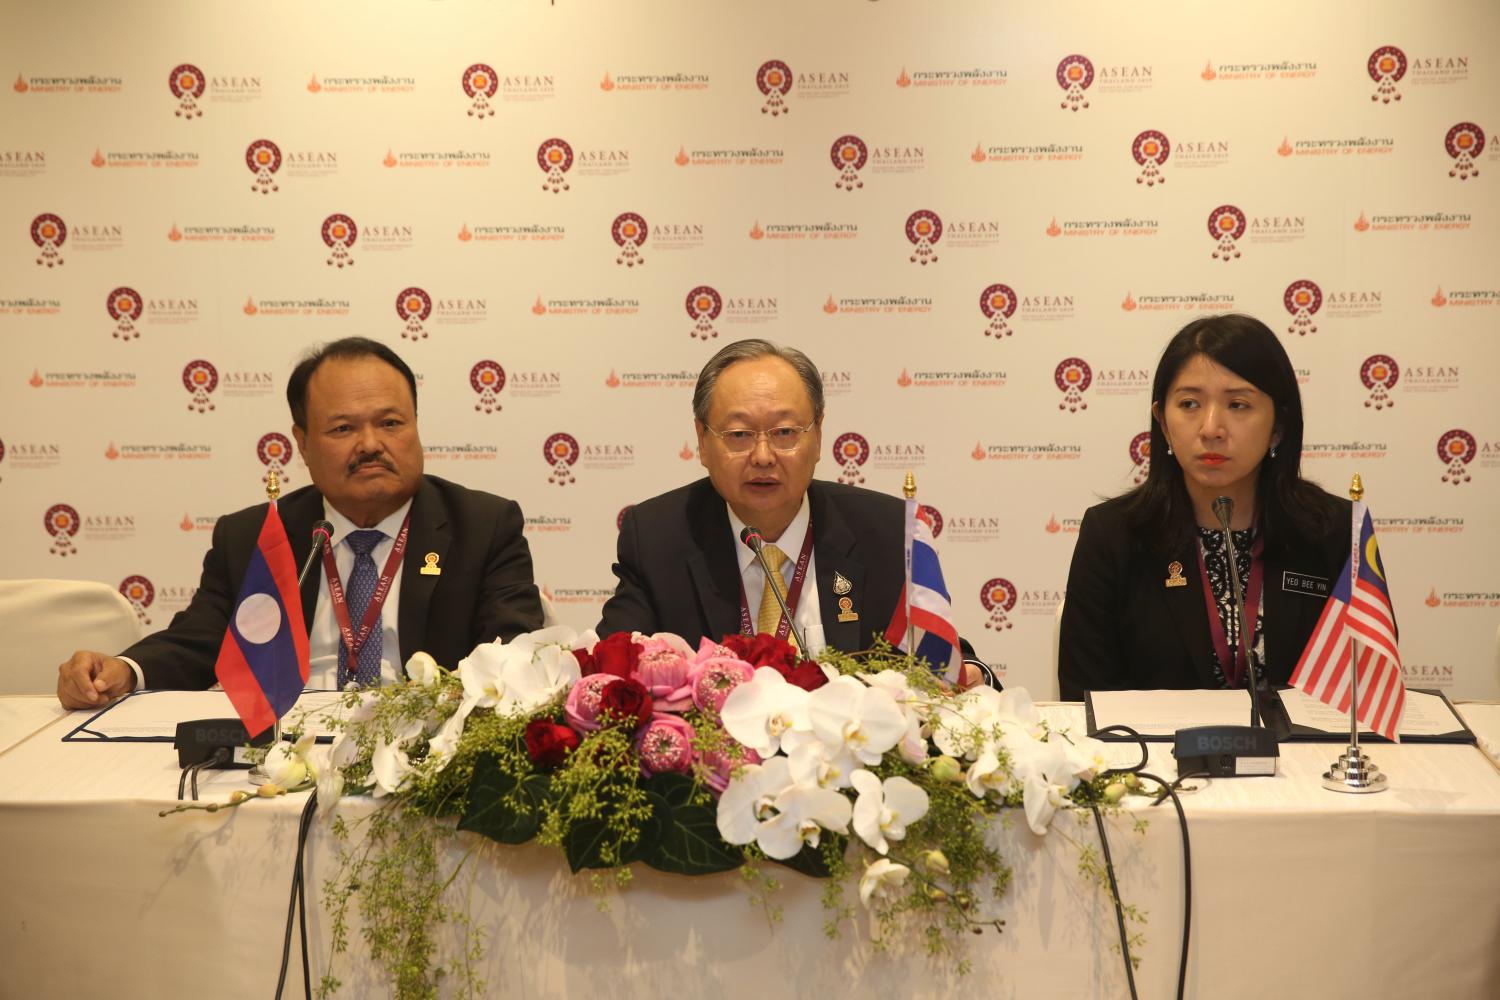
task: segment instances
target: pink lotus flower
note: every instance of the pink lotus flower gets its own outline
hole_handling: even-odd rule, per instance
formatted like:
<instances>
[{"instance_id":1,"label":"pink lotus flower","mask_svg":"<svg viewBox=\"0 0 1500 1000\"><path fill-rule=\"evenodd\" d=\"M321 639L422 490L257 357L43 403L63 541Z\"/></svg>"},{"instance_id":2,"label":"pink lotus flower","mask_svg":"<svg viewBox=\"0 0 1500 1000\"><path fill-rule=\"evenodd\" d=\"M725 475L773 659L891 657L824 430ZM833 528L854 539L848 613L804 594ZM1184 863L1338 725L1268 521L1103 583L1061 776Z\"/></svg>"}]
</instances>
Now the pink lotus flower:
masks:
<instances>
[{"instance_id":1,"label":"pink lotus flower","mask_svg":"<svg viewBox=\"0 0 1500 1000\"><path fill-rule=\"evenodd\" d=\"M692 705L692 693L689 683L689 668L693 652L680 637L665 632L649 637L639 637L642 648L634 673L635 678L648 689L658 710L669 712L682 712Z\"/></svg>"},{"instance_id":2,"label":"pink lotus flower","mask_svg":"<svg viewBox=\"0 0 1500 1000\"><path fill-rule=\"evenodd\" d=\"M689 672L688 681L692 703L702 711L720 712L731 691L754 678L754 667L730 654L724 657L707 659L692 666Z\"/></svg>"},{"instance_id":3,"label":"pink lotus flower","mask_svg":"<svg viewBox=\"0 0 1500 1000\"><path fill-rule=\"evenodd\" d=\"M621 679L617 676L605 673L596 673L582 678L570 688L564 707L565 717L568 725L581 735L596 731L602 727L598 717L600 712L602 692L605 687Z\"/></svg>"},{"instance_id":4,"label":"pink lotus flower","mask_svg":"<svg viewBox=\"0 0 1500 1000\"><path fill-rule=\"evenodd\" d=\"M636 751L640 759L642 773L648 777L654 774L671 772L686 773L690 771L693 758L694 728L679 716L658 712L637 736Z\"/></svg>"},{"instance_id":5,"label":"pink lotus flower","mask_svg":"<svg viewBox=\"0 0 1500 1000\"><path fill-rule=\"evenodd\" d=\"M761 763L762 759L757 753L730 740L728 750L724 752L694 753L694 761L701 765L703 782L717 795L721 794L728 785L733 771L742 766Z\"/></svg>"}]
</instances>

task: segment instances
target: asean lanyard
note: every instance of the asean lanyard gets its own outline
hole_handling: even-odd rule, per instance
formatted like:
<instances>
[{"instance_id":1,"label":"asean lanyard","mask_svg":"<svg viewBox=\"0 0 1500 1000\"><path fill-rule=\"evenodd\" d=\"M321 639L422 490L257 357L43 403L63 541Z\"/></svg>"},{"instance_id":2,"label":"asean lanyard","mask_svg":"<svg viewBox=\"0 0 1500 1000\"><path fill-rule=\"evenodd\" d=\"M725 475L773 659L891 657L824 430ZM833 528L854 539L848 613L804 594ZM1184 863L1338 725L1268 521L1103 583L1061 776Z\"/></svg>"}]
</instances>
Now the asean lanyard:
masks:
<instances>
[{"instance_id":1,"label":"asean lanyard","mask_svg":"<svg viewBox=\"0 0 1500 1000\"><path fill-rule=\"evenodd\" d=\"M813 542L812 526L809 522L802 547L796 563L792 580L786 596L787 607L795 614L813 551ZM740 622L740 634L750 636L755 634L755 628L750 613L742 575L739 582ZM791 624L786 615L781 614L776 633L777 639L786 640L790 634ZM765 585L772 586L773 582L767 578Z\"/></svg>"},{"instance_id":2,"label":"asean lanyard","mask_svg":"<svg viewBox=\"0 0 1500 1000\"><path fill-rule=\"evenodd\" d=\"M323 549L323 562L331 601L343 644L348 651L348 660L352 670L359 661L359 655L369 637L380 614L395 574L400 567L407 541L409 528L409 512L402 524L366 609L357 634L353 631L349 610L344 590L330 545Z\"/></svg>"},{"instance_id":3,"label":"asean lanyard","mask_svg":"<svg viewBox=\"0 0 1500 1000\"><path fill-rule=\"evenodd\" d=\"M1230 686L1236 688L1242 686L1247 664L1247 649L1253 646L1263 587L1264 567L1262 556L1264 545L1264 536L1257 532L1251 551L1251 566L1246 603L1244 633L1238 639L1235 660L1231 663L1227 634L1216 603L1206 569L1203 546L1201 540L1197 546L1198 563L1213 644ZM1235 559L1232 538L1226 538L1226 558Z\"/></svg>"}]
</instances>

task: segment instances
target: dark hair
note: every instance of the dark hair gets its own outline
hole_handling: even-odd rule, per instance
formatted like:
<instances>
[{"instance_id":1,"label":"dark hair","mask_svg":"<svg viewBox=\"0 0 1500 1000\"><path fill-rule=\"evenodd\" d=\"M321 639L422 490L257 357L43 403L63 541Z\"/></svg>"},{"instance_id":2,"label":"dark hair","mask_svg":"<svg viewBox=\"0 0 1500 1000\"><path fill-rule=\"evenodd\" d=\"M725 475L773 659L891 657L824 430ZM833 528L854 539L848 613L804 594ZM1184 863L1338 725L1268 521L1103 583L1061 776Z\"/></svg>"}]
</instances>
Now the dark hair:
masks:
<instances>
[{"instance_id":1,"label":"dark hair","mask_svg":"<svg viewBox=\"0 0 1500 1000\"><path fill-rule=\"evenodd\" d=\"M305 429L307 418L307 392L310 379L319 366L326 360L351 360L373 356L396 369L405 379L410 389L415 416L417 401L416 379L410 367L391 349L378 341L362 337L347 337L314 348L304 355L292 372L287 383L286 395L294 426Z\"/></svg>"},{"instance_id":2,"label":"dark hair","mask_svg":"<svg viewBox=\"0 0 1500 1000\"><path fill-rule=\"evenodd\" d=\"M699 375L692 399L694 419L705 425L712 395L721 373L737 362L775 356L788 363L800 378L807 392L813 408L814 422L820 424L825 410L823 384L817 368L805 354L796 348L784 347L767 340L755 338L742 340L725 345L705 365Z\"/></svg>"},{"instance_id":3,"label":"dark hair","mask_svg":"<svg viewBox=\"0 0 1500 1000\"><path fill-rule=\"evenodd\" d=\"M1339 513L1335 499L1299 476L1304 427L1302 406L1296 373L1280 340L1265 324L1248 315L1232 314L1199 318L1184 326L1168 343L1156 367L1151 393L1153 405L1165 406L1167 392L1183 366L1199 354L1242 377L1271 398L1275 412L1275 429L1281 435L1274 455L1267 454L1260 465L1256 487L1256 507L1268 549L1313 542L1323 537ZM1196 522L1180 464L1168 454L1168 443L1159 420L1150 420L1150 467L1145 483L1125 495L1124 517L1140 534L1173 550L1190 540Z\"/></svg>"}]
</instances>

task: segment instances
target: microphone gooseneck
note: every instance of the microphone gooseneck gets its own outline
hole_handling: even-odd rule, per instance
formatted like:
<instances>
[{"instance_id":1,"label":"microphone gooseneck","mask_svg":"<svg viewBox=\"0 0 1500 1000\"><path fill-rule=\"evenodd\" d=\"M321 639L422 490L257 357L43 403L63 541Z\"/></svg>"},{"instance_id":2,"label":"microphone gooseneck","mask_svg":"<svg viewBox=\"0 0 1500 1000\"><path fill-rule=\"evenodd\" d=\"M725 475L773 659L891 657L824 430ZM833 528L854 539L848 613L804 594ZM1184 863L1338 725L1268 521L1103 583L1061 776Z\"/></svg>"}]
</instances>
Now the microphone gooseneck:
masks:
<instances>
[{"instance_id":1,"label":"microphone gooseneck","mask_svg":"<svg viewBox=\"0 0 1500 1000\"><path fill-rule=\"evenodd\" d=\"M331 544L332 540L333 526L329 521L320 519L314 523L311 533L312 544L308 555L298 576L298 585L299 589L322 553L324 547Z\"/></svg>"},{"instance_id":2,"label":"microphone gooseneck","mask_svg":"<svg viewBox=\"0 0 1500 1000\"><path fill-rule=\"evenodd\" d=\"M1213 502L1213 510L1223 530L1227 560L1229 564L1237 622L1238 645L1245 655L1248 672L1248 686L1251 698L1251 727L1262 726L1258 702L1259 679L1253 646L1254 637L1245 635L1246 610L1243 589L1233 545L1231 529L1231 518L1234 507L1233 500L1226 496L1219 496ZM1226 664L1226 669L1232 669L1232 664Z\"/></svg>"},{"instance_id":3,"label":"microphone gooseneck","mask_svg":"<svg viewBox=\"0 0 1500 1000\"><path fill-rule=\"evenodd\" d=\"M740 541L754 552L765 575L765 586L769 587L789 625L792 636L798 647L799 655L806 655L807 645L781 592L781 587L776 585L772 579L773 575L778 576L770 567L765 558L763 551L763 539L757 528L747 526L740 531Z\"/></svg>"}]
</instances>

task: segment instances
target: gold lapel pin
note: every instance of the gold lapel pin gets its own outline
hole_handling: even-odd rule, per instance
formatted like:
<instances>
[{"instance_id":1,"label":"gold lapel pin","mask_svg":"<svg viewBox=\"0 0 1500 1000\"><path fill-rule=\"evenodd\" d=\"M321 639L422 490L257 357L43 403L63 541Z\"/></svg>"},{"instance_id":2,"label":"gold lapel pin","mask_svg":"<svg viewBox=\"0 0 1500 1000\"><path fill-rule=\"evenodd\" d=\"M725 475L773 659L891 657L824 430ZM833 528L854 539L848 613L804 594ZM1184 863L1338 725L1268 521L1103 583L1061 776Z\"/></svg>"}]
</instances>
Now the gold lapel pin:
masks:
<instances>
[{"instance_id":1,"label":"gold lapel pin","mask_svg":"<svg viewBox=\"0 0 1500 1000\"><path fill-rule=\"evenodd\" d=\"M438 552L428 552L424 558L424 564L420 569L420 575L428 575L437 576L441 574L441 569L438 564L440 558Z\"/></svg>"},{"instance_id":2,"label":"gold lapel pin","mask_svg":"<svg viewBox=\"0 0 1500 1000\"><path fill-rule=\"evenodd\" d=\"M840 573L836 571L833 583L833 590L835 594L840 596L849 594L853 588L851 582Z\"/></svg>"},{"instance_id":3,"label":"gold lapel pin","mask_svg":"<svg viewBox=\"0 0 1500 1000\"><path fill-rule=\"evenodd\" d=\"M854 622L859 620L859 615L852 608L852 599L846 596L839 598L838 605L840 612L837 617L837 622Z\"/></svg>"},{"instance_id":4,"label":"gold lapel pin","mask_svg":"<svg viewBox=\"0 0 1500 1000\"><path fill-rule=\"evenodd\" d=\"M1187 580L1182 576L1183 567L1180 562L1175 560L1169 564L1168 569L1169 576L1164 582L1164 586L1168 588L1179 587L1183 587L1187 585Z\"/></svg>"}]
</instances>

